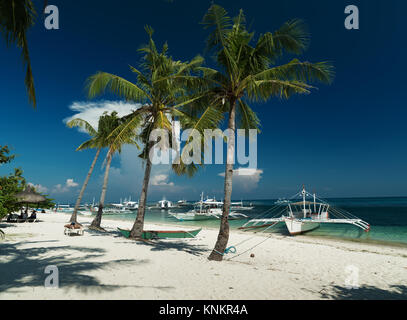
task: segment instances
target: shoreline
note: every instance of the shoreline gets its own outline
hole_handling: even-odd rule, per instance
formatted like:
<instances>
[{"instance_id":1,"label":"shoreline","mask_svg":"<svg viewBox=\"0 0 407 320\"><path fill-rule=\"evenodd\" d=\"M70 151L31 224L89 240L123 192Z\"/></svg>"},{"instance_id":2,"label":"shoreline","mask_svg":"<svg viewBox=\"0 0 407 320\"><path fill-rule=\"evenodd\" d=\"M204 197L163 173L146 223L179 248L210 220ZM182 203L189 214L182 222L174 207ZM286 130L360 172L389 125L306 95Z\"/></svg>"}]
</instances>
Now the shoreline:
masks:
<instances>
[{"instance_id":1,"label":"shoreline","mask_svg":"<svg viewBox=\"0 0 407 320\"><path fill-rule=\"evenodd\" d=\"M391 247L402 248L407 247L406 243L394 241L387 240L365 239L360 239L348 237L340 237L320 235L298 235L293 237L288 234L282 234L270 232L266 233L256 232L258 233L250 232L244 232L233 226L230 226L230 230L247 236L255 234L261 234L265 236L272 234L278 236L294 238L303 239L317 239L321 241L343 242L348 243L348 242L361 244L362 245L370 245L387 247ZM201 226L191 224L186 225L182 225L179 223L168 223L160 221L149 221L145 224L153 224L162 226L182 228L191 229ZM102 217L102 225L104 220L113 221L121 221L127 223L130 221L132 224L135 220L119 218L111 219L112 215L107 215ZM201 228L217 231L219 231L219 227L205 225ZM77 215L80 219L85 218L93 219L93 217L81 215ZM61 213L70 216L70 213Z\"/></svg>"},{"instance_id":2,"label":"shoreline","mask_svg":"<svg viewBox=\"0 0 407 320\"><path fill-rule=\"evenodd\" d=\"M223 299L227 300L312 299L379 299L388 297L406 299L407 277L407 248L391 247L332 240L310 238L305 236L293 237L276 234L260 235L231 231L229 246L236 245L237 253L225 256L225 260L221 263L206 260L216 241L217 231L205 227L196 239L181 240L166 240L143 242L128 240L118 234L117 227L130 228L133 222L104 218L101 225L107 229L105 234L86 229L93 217L80 216L79 221L86 227L84 236L70 237L63 235L63 226L67 223L69 213L38 214L41 223L8 225L4 228L6 240L0 243L0 299L86 299L125 299L212 300ZM49 265L57 265L60 274L59 289L44 288L44 268ZM346 284L349 266L358 270L359 289L349 289ZM146 223L146 228L163 229L170 225ZM191 225L177 227L171 225L172 229L192 229Z\"/></svg>"}]
</instances>

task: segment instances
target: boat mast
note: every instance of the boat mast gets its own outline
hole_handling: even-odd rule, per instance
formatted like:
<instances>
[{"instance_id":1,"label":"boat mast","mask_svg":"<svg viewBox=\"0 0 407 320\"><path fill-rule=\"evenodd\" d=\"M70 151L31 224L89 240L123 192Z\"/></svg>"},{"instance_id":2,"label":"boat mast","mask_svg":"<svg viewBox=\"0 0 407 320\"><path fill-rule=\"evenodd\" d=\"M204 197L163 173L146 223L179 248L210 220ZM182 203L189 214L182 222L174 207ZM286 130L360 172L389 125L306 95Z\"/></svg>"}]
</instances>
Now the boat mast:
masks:
<instances>
[{"instance_id":1,"label":"boat mast","mask_svg":"<svg viewBox=\"0 0 407 320\"><path fill-rule=\"evenodd\" d=\"M303 206L304 218L306 218L306 205L305 194L306 196L305 186L303 185L302 195L303 197Z\"/></svg>"},{"instance_id":2,"label":"boat mast","mask_svg":"<svg viewBox=\"0 0 407 320\"><path fill-rule=\"evenodd\" d=\"M203 198L204 194L202 191L201 195L200 208L200 213L202 213Z\"/></svg>"},{"instance_id":3,"label":"boat mast","mask_svg":"<svg viewBox=\"0 0 407 320\"><path fill-rule=\"evenodd\" d=\"M316 213L316 196L315 191L313 195L314 203L314 213Z\"/></svg>"}]
</instances>

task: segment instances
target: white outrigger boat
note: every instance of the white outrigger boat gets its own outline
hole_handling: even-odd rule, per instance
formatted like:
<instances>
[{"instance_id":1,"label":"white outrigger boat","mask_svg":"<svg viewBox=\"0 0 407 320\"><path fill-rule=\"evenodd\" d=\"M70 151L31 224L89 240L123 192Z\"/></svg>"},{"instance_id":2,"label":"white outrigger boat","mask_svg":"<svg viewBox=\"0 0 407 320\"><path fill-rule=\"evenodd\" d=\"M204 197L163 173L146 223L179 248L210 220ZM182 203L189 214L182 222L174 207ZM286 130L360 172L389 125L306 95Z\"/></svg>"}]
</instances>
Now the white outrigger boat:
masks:
<instances>
[{"instance_id":1,"label":"white outrigger boat","mask_svg":"<svg viewBox=\"0 0 407 320\"><path fill-rule=\"evenodd\" d=\"M336 208L321 199L317 199L316 195L308 193L303 186L303 191L296 194L293 198L300 196L302 197L302 201L292 202L286 202L287 205L274 216L270 218L265 218L253 219L249 221L240 228L242 230L266 228L270 228L279 223L284 222L291 236L292 235L297 235L312 231L320 227L321 224L351 224L367 232L370 231L370 225L361 219L342 209ZM281 204L277 208L281 208Z\"/></svg>"},{"instance_id":2,"label":"white outrigger boat","mask_svg":"<svg viewBox=\"0 0 407 320\"><path fill-rule=\"evenodd\" d=\"M162 200L158 201L156 209L157 208L163 210L168 210L174 207L173 203L171 201L167 200L164 197Z\"/></svg>"},{"instance_id":3,"label":"white outrigger boat","mask_svg":"<svg viewBox=\"0 0 407 320\"><path fill-rule=\"evenodd\" d=\"M222 215L223 206L223 202L216 201L216 199L209 199L203 200L203 192L201 195L201 200L195 204L194 209L190 211L184 213L180 213L168 212L169 215L181 221L194 221L213 220L220 219ZM249 218L246 215L236 212L231 211L229 214L229 220L245 219Z\"/></svg>"},{"instance_id":4,"label":"white outrigger boat","mask_svg":"<svg viewBox=\"0 0 407 320\"><path fill-rule=\"evenodd\" d=\"M128 200L126 198L123 203L123 204L126 210L134 211L139 209L139 203L136 201L132 201L130 196Z\"/></svg>"},{"instance_id":5,"label":"white outrigger boat","mask_svg":"<svg viewBox=\"0 0 407 320\"><path fill-rule=\"evenodd\" d=\"M237 210L241 211L252 210L254 208L250 202L250 204L249 206L245 206L242 201L238 202L232 202L231 205L231 210Z\"/></svg>"}]
</instances>

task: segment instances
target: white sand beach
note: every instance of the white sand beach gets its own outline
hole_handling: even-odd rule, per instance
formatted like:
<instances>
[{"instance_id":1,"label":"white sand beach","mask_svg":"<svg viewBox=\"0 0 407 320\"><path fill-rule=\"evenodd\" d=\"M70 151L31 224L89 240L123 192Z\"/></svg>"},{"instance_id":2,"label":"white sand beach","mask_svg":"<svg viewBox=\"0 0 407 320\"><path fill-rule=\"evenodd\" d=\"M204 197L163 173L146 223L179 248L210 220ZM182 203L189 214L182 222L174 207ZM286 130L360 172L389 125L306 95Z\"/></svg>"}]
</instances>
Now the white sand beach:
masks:
<instances>
[{"instance_id":1,"label":"white sand beach","mask_svg":"<svg viewBox=\"0 0 407 320\"><path fill-rule=\"evenodd\" d=\"M84 236L64 236L63 227L68 220L68 214L39 214L40 223L28 224L1 225L6 234L6 240L0 243L0 299L189 299L235 299L239 300L264 299L369 299L376 298L407 299L407 248L375 245L362 243L320 239L305 236L287 237L280 235L257 235L237 248L237 255L258 244L260 245L237 257L232 254L226 255L226 260L220 263L206 260L217 238L217 229L204 229L195 240L163 240L142 243L126 239L117 232L116 227L131 228L131 222L103 219L102 224L108 232L102 233L85 230ZM58 266L59 273L59 289L44 288L45 268L50 265ZM233 245L254 236L252 234L232 230L229 244ZM352 271L356 271L359 289L348 289L346 280ZM177 229L173 226L147 225L145 229ZM79 221L87 227L92 219L80 216Z\"/></svg>"}]
</instances>

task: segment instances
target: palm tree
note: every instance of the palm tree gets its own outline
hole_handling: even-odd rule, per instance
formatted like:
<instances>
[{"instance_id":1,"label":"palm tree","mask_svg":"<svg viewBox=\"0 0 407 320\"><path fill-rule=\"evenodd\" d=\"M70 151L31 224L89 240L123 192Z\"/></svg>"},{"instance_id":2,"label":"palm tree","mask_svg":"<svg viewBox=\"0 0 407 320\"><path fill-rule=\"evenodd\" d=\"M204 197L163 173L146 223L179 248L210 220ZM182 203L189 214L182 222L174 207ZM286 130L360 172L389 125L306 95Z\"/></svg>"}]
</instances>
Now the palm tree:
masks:
<instances>
[{"instance_id":1,"label":"palm tree","mask_svg":"<svg viewBox=\"0 0 407 320\"><path fill-rule=\"evenodd\" d=\"M106 137L102 137L98 134L99 132L94 128L86 121L80 118L76 118L68 122L67 126L71 128L74 127L79 127L86 131L91 137L90 139L80 145L75 151L80 151L91 148L96 148L97 151L91 165L85 180L78 197L71 217L69 222L77 222L77 213L85 191L89 181L102 148L104 147L104 141ZM98 128L103 124L100 122Z\"/></svg>"},{"instance_id":2,"label":"palm tree","mask_svg":"<svg viewBox=\"0 0 407 320\"><path fill-rule=\"evenodd\" d=\"M140 70L130 66L131 71L138 77L134 83L116 75L100 72L89 78L89 96L93 97L103 93L107 90L129 101L140 103L142 106L124 119L125 121L114 133L119 144L126 140L129 136L133 135L136 128L139 132L139 138L145 145L140 157L144 160L145 170L137 217L131 231L131 238L141 238L144 225L144 220L152 163L149 155L154 143L149 142L150 134L154 129L164 130L172 136L173 120L179 119L182 125L193 121L193 113L187 112L186 106L199 99L189 95L191 89L190 85L194 84L195 78L192 71L202 64L203 59L199 56L186 63L174 60L167 55L168 47L165 43L160 53L152 38L153 30L147 26L146 31L149 37L149 43L138 50L144 54ZM210 127L210 121L206 121L208 127Z\"/></svg>"},{"instance_id":3,"label":"palm tree","mask_svg":"<svg viewBox=\"0 0 407 320\"><path fill-rule=\"evenodd\" d=\"M286 64L276 66L276 62L285 53L300 54L306 49L310 36L305 32L303 23L299 20L294 20L287 22L278 30L273 33L268 32L259 36L256 42L254 37L255 33L247 30L245 23L245 17L242 10L235 19L230 18L225 9L217 5L212 5L203 19L204 28L212 30L206 42L208 50L214 52L219 70L207 68L201 68L205 80L212 84L212 88L207 91L207 95L211 100L214 107L228 114L228 128L230 133L228 138L224 190L224 204L219 233L215 246L208 259L212 260L221 261L229 239L229 228L228 217L230 209L232 189L232 182L234 166L236 115L240 114L241 122L240 126L245 129L258 129L259 119L248 103L256 101L266 101L273 97L287 99L295 94L309 94L313 87L309 84L316 80L325 83L331 83L333 76L333 67L328 62L309 63L294 59Z\"/></svg>"},{"instance_id":4,"label":"palm tree","mask_svg":"<svg viewBox=\"0 0 407 320\"><path fill-rule=\"evenodd\" d=\"M105 231L101 227L101 223L104 205L107 189L108 180L112 158L116 152L120 153L121 149L124 144L130 144L138 146L135 140L135 134L130 134L119 142L112 133L122 124L122 119L117 116L117 112L112 112L110 115L105 112L99 119L98 131L94 141L90 140L90 145L99 147L97 148L108 147L108 152L106 158L106 164L103 185L98 207L98 211L94 219L91 224L90 229Z\"/></svg>"},{"instance_id":5,"label":"palm tree","mask_svg":"<svg viewBox=\"0 0 407 320\"><path fill-rule=\"evenodd\" d=\"M30 102L35 108L36 104L36 97L34 85L34 81L32 71L28 46L27 35L28 29L32 27L34 24L36 16L36 12L33 4L31 0L2 0L0 3L0 32L5 39L7 45L14 44L22 50L22 58L23 62L26 67L25 84Z\"/></svg>"}]
</instances>

